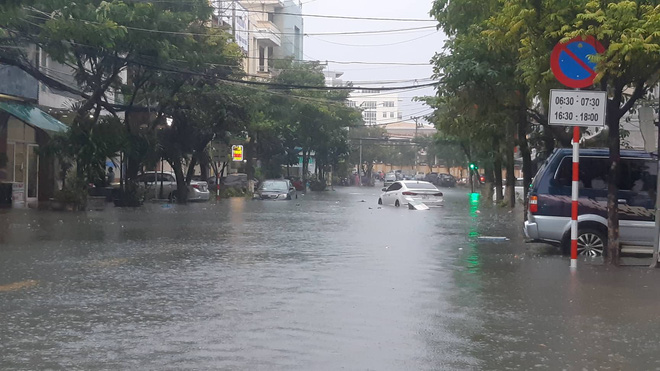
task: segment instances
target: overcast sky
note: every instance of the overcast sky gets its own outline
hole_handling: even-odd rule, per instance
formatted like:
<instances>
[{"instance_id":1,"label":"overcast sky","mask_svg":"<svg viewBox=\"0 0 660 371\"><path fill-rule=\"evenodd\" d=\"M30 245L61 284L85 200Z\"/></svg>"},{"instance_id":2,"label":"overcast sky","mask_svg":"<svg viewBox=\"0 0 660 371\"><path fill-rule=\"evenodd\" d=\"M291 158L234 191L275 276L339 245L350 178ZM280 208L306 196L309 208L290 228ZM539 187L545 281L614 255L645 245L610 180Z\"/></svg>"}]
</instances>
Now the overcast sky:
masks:
<instances>
[{"instance_id":1,"label":"overcast sky","mask_svg":"<svg viewBox=\"0 0 660 371\"><path fill-rule=\"evenodd\" d=\"M304 58L309 60L359 62L385 62L426 63L422 66L400 65L373 65L328 63L330 70L344 72L343 81L351 81L360 86L394 86L390 84L366 85L365 81L415 80L419 78L418 84L428 83L432 73L432 67L427 64L436 52L440 52L446 38L442 32L435 30L436 23L428 16L433 0L303 0L302 14L333 15L359 17L428 19L428 22L379 21L304 17L304 33L309 35L304 38ZM432 87L410 91L400 92L400 108L403 113L403 119L430 113L430 108L410 101L413 96L434 95ZM406 29L419 27L430 27L426 29L402 32L361 35L313 35L317 33ZM413 85L414 81L400 82L401 85Z\"/></svg>"}]
</instances>

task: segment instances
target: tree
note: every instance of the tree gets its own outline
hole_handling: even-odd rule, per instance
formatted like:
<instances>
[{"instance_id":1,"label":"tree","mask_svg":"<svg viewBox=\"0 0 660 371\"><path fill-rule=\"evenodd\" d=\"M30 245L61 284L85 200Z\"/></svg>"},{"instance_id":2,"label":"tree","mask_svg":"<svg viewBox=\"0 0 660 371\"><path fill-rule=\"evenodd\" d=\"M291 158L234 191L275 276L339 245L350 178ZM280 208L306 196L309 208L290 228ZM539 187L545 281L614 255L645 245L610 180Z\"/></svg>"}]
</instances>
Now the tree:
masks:
<instances>
[{"instance_id":1,"label":"tree","mask_svg":"<svg viewBox=\"0 0 660 371\"><path fill-rule=\"evenodd\" d=\"M606 52L600 56L593 56L597 74L595 85L600 89L608 92L607 122L611 165L608 180L608 246L605 253L607 263L617 265L619 260L619 230L617 198L620 156L620 118L631 109L650 87L656 84L660 63L660 36L657 31L660 25L660 10L656 2L643 0L633 1L588 1L546 3L509 0L503 2L502 11L492 17L500 35L507 37L509 42L516 42L520 49L518 67L522 72L530 94L543 102L547 101L549 87L558 87L549 70L549 59L552 48L557 42L566 41L577 36L593 36L605 46Z\"/></svg>"},{"instance_id":2,"label":"tree","mask_svg":"<svg viewBox=\"0 0 660 371\"><path fill-rule=\"evenodd\" d=\"M375 126L366 126L362 125L350 129L349 134L349 138L352 145L349 159L350 163L358 165L359 175L364 174L369 181L369 185L373 185L372 180L373 168L376 162L387 162L386 131L384 128Z\"/></svg>"},{"instance_id":3,"label":"tree","mask_svg":"<svg viewBox=\"0 0 660 371\"><path fill-rule=\"evenodd\" d=\"M295 63L289 59L275 65L279 73L273 82L283 87L273 86L270 91L273 95L271 117L286 127L293 135L293 140L301 150L299 152L302 158L302 177L307 180L309 160L313 152L316 160L316 177L319 184L325 184L325 166L336 166L341 159L348 154L347 135L346 128L354 126L361 122L361 114L356 110L346 106L345 101L349 93L342 91L329 91L323 88L325 80L322 71L322 67L317 63ZM300 88L290 88L291 84ZM284 93L274 93L275 89Z\"/></svg>"}]
</instances>

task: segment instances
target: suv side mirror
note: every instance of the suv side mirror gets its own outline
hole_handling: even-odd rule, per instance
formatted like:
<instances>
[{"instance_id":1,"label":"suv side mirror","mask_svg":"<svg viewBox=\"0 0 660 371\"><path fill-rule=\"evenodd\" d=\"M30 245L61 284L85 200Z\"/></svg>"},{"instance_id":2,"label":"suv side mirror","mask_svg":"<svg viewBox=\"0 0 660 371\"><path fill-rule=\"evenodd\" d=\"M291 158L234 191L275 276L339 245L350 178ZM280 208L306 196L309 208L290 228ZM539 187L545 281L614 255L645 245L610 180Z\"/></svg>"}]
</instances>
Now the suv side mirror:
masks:
<instances>
[{"instance_id":1,"label":"suv side mirror","mask_svg":"<svg viewBox=\"0 0 660 371\"><path fill-rule=\"evenodd\" d=\"M383 192L387 191L387 187L383 187L382 190Z\"/></svg>"}]
</instances>

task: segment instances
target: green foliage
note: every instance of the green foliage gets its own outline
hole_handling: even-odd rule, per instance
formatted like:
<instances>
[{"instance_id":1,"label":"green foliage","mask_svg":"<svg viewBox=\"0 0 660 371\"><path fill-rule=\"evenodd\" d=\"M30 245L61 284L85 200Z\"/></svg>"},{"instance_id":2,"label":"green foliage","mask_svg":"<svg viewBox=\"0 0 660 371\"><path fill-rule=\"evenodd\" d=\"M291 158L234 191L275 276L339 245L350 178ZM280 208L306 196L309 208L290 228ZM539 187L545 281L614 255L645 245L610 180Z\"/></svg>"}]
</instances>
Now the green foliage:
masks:
<instances>
[{"instance_id":1,"label":"green foliage","mask_svg":"<svg viewBox=\"0 0 660 371\"><path fill-rule=\"evenodd\" d=\"M230 187L224 187L226 188L221 188L220 193L220 197L223 198L242 197L246 197L251 196L247 190L243 189L236 188Z\"/></svg>"},{"instance_id":2,"label":"green foliage","mask_svg":"<svg viewBox=\"0 0 660 371\"><path fill-rule=\"evenodd\" d=\"M71 205L74 210L84 210L87 204L87 199L88 193L87 188L87 184L84 179L71 174L67 179L63 188L55 192L54 196L54 200L65 205Z\"/></svg>"}]
</instances>

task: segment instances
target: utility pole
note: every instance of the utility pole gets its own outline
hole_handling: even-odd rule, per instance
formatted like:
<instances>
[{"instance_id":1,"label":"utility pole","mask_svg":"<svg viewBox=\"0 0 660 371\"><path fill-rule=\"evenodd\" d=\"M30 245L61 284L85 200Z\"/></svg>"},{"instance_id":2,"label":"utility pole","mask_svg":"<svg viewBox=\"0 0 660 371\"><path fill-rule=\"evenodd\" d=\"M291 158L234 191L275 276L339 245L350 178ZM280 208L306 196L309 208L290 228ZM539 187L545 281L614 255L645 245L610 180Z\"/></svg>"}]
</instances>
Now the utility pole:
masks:
<instances>
[{"instance_id":1,"label":"utility pole","mask_svg":"<svg viewBox=\"0 0 660 371\"><path fill-rule=\"evenodd\" d=\"M654 121L658 131L657 136L657 140L656 147L657 145L656 159L657 163L656 188L655 214L654 245L654 251L653 260L650 267L653 268L657 268L659 263L660 255L659 257L660 251L660 112L658 121ZM660 109L660 97L659 99L659 111Z\"/></svg>"},{"instance_id":2,"label":"utility pole","mask_svg":"<svg viewBox=\"0 0 660 371\"><path fill-rule=\"evenodd\" d=\"M415 177L417 172L418 156L419 149L417 143L415 143L415 163L414 165ZM419 123L418 125L419 116L412 117L412 118L415 122L415 134L413 140L415 141L417 140Z\"/></svg>"},{"instance_id":3,"label":"utility pole","mask_svg":"<svg viewBox=\"0 0 660 371\"><path fill-rule=\"evenodd\" d=\"M358 174L358 186L361 186L362 184L362 178L361 174L362 164L362 139L360 139L359 142L359 155Z\"/></svg>"}]
</instances>

